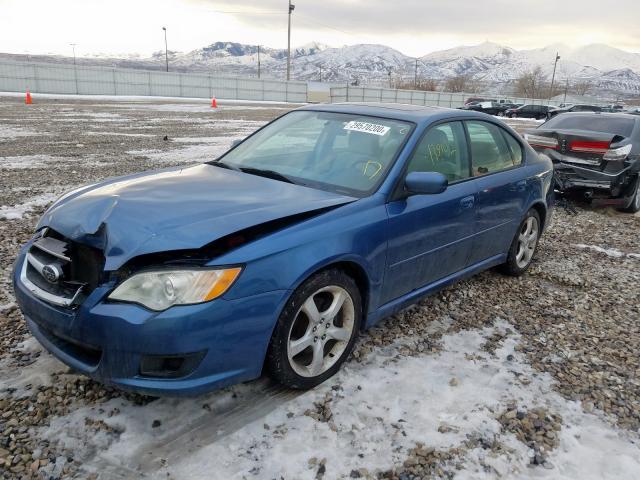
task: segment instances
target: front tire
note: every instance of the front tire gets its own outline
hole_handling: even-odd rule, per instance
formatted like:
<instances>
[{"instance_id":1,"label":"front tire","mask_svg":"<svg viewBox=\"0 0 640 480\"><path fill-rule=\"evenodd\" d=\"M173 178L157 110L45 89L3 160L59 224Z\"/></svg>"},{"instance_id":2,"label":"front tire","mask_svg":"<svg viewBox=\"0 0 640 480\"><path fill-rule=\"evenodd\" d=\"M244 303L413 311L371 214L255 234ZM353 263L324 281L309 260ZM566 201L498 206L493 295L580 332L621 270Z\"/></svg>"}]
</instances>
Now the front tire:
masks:
<instances>
[{"instance_id":1,"label":"front tire","mask_svg":"<svg viewBox=\"0 0 640 480\"><path fill-rule=\"evenodd\" d=\"M520 276L529 268L537 248L538 242L541 232L541 223L539 213L534 209L530 209L521 223L512 242L508 255L507 260L501 267L503 273L513 276Z\"/></svg>"},{"instance_id":2,"label":"front tire","mask_svg":"<svg viewBox=\"0 0 640 480\"><path fill-rule=\"evenodd\" d=\"M280 383L290 388L299 389L309 389L323 382L335 374L353 349L362 320L362 309L360 292L354 280L341 270L331 269L316 274L303 283L292 295L280 316L271 340L267 356L267 368L270 376Z\"/></svg>"}]
</instances>

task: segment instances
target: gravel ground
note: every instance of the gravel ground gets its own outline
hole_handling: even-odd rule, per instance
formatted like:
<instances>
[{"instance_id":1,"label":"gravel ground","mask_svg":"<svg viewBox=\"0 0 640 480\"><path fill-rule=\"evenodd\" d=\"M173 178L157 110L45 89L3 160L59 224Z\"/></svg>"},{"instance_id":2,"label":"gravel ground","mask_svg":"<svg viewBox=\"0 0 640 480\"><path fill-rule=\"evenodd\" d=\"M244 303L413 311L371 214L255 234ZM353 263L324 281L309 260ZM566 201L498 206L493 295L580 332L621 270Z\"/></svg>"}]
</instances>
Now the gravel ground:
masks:
<instances>
[{"instance_id":1,"label":"gravel ground","mask_svg":"<svg viewBox=\"0 0 640 480\"><path fill-rule=\"evenodd\" d=\"M640 426L640 217L580 206L575 215L559 208L543 240L531 270L518 280L490 271L451 287L384 322L361 338L344 374L306 395L283 391L264 380L223 390L199 399L175 402L121 393L74 374L41 349L27 331L11 294L10 277L13 260L47 205L67 189L109 177L166 166L208 160L289 107L232 105L213 110L207 104L140 102L99 103L86 101L42 100L27 108L18 99L0 98L0 376L0 478L130 478L140 475L185 478L189 471L176 452L185 457L204 447L221 449L227 434L246 452L253 468L246 467L238 450L237 478L274 478L260 449L273 449L297 431L321 430L363 452L336 467L337 446L331 456L307 455L302 474L291 465L272 467L285 478L485 478L538 476L550 471L550 478L583 478L562 467L560 453L573 451L569 435L585 417L608 427L607 438L616 438L640 456L637 445ZM494 398L481 400L493 433L459 422L440 421L456 404L431 405L439 419L432 436L412 430L423 406L405 407L402 419L379 416L384 437L376 441L353 440L353 425L340 416L349 408L364 418L381 403L348 404L361 391L351 382L366 378L368 369L388 369L380 355L389 355L395 366L418 361L437 373L456 349L452 346L473 334L481 338L451 364L480 369L503 369L511 380ZM443 388L464 391L472 380L450 374ZM367 457L371 442L381 448L389 440L389 454ZM141 459L126 449L143 444L148 457ZM321 454L322 441L314 437L310 442ZM172 423L176 410L185 425ZM504 460L502 464L490 463L488 457ZM640 476L638 469L626 479ZM391 406L397 400L383 397Z\"/></svg>"}]
</instances>

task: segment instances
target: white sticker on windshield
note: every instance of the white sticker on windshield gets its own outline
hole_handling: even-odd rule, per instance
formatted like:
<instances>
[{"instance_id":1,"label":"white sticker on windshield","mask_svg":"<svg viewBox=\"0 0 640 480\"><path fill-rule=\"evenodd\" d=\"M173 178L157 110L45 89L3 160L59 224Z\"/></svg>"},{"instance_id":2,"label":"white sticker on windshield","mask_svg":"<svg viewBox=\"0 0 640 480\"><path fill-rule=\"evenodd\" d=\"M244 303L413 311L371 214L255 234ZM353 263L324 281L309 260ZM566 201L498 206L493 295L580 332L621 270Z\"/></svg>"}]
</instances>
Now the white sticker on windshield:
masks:
<instances>
[{"instance_id":1,"label":"white sticker on windshield","mask_svg":"<svg viewBox=\"0 0 640 480\"><path fill-rule=\"evenodd\" d=\"M382 136L386 134L391 128L387 126L357 121L350 121L345 125L344 129L347 130L354 131Z\"/></svg>"}]
</instances>

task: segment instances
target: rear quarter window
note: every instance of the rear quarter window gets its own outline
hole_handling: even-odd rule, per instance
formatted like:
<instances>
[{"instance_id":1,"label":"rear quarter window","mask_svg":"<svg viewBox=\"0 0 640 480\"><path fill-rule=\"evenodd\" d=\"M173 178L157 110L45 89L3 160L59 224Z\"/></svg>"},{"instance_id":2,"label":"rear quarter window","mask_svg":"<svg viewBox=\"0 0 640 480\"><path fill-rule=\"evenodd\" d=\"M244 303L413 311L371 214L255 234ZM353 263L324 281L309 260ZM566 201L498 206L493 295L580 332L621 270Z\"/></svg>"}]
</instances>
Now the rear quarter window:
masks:
<instances>
[{"instance_id":1,"label":"rear quarter window","mask_svg":"<svg viewBox=\"0 0 640 480\"><path fill-rule=\"evenodd\" d=\"M506 141L513 160L513 166L517 166L522 164L523 150L521 144L511 135L502 129L501 131Z\"/></svg>"}]
</instances>

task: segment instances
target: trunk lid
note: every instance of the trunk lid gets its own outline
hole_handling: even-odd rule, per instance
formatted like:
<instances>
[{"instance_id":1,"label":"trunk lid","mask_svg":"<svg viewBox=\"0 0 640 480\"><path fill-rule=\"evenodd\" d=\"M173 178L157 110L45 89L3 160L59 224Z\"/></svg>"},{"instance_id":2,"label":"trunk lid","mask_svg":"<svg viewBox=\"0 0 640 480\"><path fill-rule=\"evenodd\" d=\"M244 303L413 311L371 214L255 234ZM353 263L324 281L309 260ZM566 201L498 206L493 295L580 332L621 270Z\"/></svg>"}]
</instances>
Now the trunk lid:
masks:
<instances>
[{"instance_id":1,"label":"trunk lid","mask_svg":"<svg viewBox=\"0 0 640 480\"><path fill-rule=\"evenodd\" d=\"M605 154L610 150L622 146L625 142L626 138L620 135L606 132L596 132L584 130L566 129L551 129L539 128L525 132L525 139L536 151L544 153L556 161L566 162L588 166L600 167L603 163Z\"/></svg>"}]
</instances>

